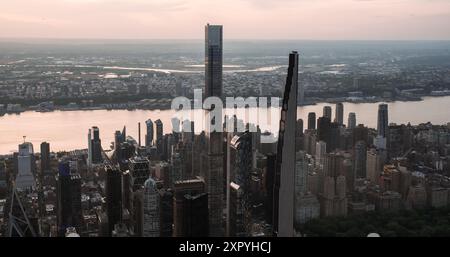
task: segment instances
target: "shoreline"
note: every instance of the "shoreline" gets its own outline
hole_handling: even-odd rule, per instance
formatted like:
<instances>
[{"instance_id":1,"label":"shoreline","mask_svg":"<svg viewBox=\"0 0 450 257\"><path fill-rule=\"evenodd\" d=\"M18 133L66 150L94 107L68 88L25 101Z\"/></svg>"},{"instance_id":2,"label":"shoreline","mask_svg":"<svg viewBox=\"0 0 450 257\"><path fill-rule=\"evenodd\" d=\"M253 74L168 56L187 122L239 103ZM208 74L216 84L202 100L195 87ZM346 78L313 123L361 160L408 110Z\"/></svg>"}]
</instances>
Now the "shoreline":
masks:
<instances>
[{"instance_id":1,"label":"shoreline","mask_svg":"<svg viewBox=\"0 0 450 257\"><path fill-rule=\"evenodd\" d=\"M24 112L40 112L44 113L60 111L62 112L69 111L88 111L105 110L109 111L120 110L136 111L134 110L155 111L170 110L171 106L170 99L166 98L162 98L161 101L165 101L167 103L159 103L151 104L147 107L138 102L126 103L104 104L99 106L79 107L56 106L52 109L38 108L40 107L33 106L14 111L5 111L0 112L0 118L6 115L19 115ZM343 98L314 99L303 104L298 103L296 107L312 106L320 104L334 104L338 103L359 104L389 103L400 102L420 102L425 100L425 98L433 98L450 97L450 95L426 95L424 96L411 97L398 99L375 97L371 99L362 99L350 100ZM155 99L143 99L146 100L157 100Z\"/></svg>"}]
</instances>

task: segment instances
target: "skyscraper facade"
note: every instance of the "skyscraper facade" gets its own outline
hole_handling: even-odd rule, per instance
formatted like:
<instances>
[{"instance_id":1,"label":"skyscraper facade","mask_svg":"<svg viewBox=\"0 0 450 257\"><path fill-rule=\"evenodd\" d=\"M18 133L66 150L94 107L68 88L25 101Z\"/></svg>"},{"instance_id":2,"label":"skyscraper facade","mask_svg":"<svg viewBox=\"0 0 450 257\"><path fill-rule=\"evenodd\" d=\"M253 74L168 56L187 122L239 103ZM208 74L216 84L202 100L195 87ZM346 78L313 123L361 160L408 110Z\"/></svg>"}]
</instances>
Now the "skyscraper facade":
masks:
<instances>
[{"instance_id":1,"label":"skyscraper facade","mask_svg":"<svg viewBox=\"0 0 450 257\"><path fill-rule=\"evenodd\" d=\"M356 142L355 146L354 147L354 165L355 174L356 178L366 178L366 167L367 149L365 141L359 140L361 141Z\"/></svg>"},{"instance_id":2,"label":"skyscraper facade","mask_svg":"<svg viewBox=\"0 0 450 257\"><path fill-rule=\"evenodd\" d=\"M288 71L282 104L277 150L276 169L274 191L274 225L273 223L274 234L281 237L294 236L294 198L296 151L295 141L291 139L295 138L297 114L297 101L298 79L298 64L299 56L297 52L292 52L289 56L289 62Z\"/></svg>"},{"instance_id":3,"label":"skyscraper facade","mask_svg":"<svg viewBox=\"0 0 450 257\"><path fill-rule=\"evenodd\" d=\"M145 146L148 147L152 146L153 142L154 132L152 119L148 119L145 123L146 123L146 129L145 142Z\"/></svg>"},{"instance_id":4,"label":"skyscraper facade","mask_svg":"<svg viewBox=\"0 0 450 257\"><path fill-rule=\"evenodd\" d=\"M192 201L196 201L191 197L193 196L202 195L205 191L205 182L200 179L191 179L193 180L179 181L174 183L173 214L174 214L173 219L174 227L173 236L178 237L187 236L190 232L186 230L191 226L193 220L187 220L192 213L188 213L186 209L192 207ZM203 225L208 224L205 226L209 227L208 220L209 220L208 216L202 218ZM206 214L208 211L208 199L206 199L206 206L201 207L206 209ZM190 196L187 200L185 196ZM200 211L204 214L205 210ZM195 210L190 209L191 212ZM190 225L186 225L187 222Z\"/></svg>"},{"instance_id":5,"label":"skyscraper facade","mask_svg":"<svg viewBox=\"0 0 450 257\"><path fill-rule=\"evenodd\" d=\"M150 173L150 169L149 167L150 163L148 159L143 157L137 156L135 157L130 159L129 162L129 167L130 173L132 180L132 186L133 190L136 190L144 186L145 181L149 178Z\"/></svg>"},{"instance_id":6,"label":"skyscraper facade","mask_svg":"<svg viewBox=\"0 0 450 257\"><path fill-rule=\"evenodd\" d=\"M223 44L223 27L220 25L213 25L207 24L205 27L205 97L215 96L221 98L222 98L222 80L223 58L222 54Z\"/></svg>"},{"instance_id":7,"label":"skyscraper facade","mask_svg":"<svg viewBox=\"0 0 450 257\"><path fill-rule=\"evenodd\" d=\"M350 112L348 116L348 123L347 127L350 129L354 129L356 126L356 114L354 112Z\"/></svg>"},{"instance_id":8,"label":"skyscraper facade","mask_svg":"<svg viewBox=\"0 0 450 257\"><path fill-rule=\"evenodd\" d=\"M338 103L336 104L335 115L335 122L337 122L340 126L343 125L344 108L343 104L342 103Z\"/></svg>"},{"instance_id":9,"label":"skyscraper facade","mask_svg":"<svg viewBox=\"0 0 450 257\"><path fill-rule=\"evenodd\" d=\"M316 114L315 112L311 112L309 113L308 114L308 130L312 130L316 129Z\"/></svg>"},{"instance_id":10,"label":"skyscraper facade","mask_svg":"<svg viewBox=\"0 0 450 257\"><path fill-rule=\"evenodd\" d=\"M41 174L50 169L50 144L46 142L42 142L40 146L41 154Z\"/></svg>"},{"instance_id":11,"label":"skyscraper facade","mask_svg":"<svg viewBox=\"0 0 450 257\"><path fill-rule=\"evenodd\" d=\"M159 119L155 121L156 131L156 142L157 152L159 156L160 157L164 155L165 155L164 141L163 130L163 124L161 120Z\"/></svg>"},{"instance_id":12,"label":"skyscraper facade","mask_svg":"<svg viewBox=\"0 0 450 257\"><path fill-rule=\"evenodd\" d=\"M143 237L160 237L160 195L156 186L156 182L152 178L148 178L145 182L143 196Z\"/></svg>"},{"instance_id":13,"label":"skyscraper facade","mask_svg":"<svg viewBox=\"0 0 450 257\"><path fill-rule=\"evenodd\" d=\"M214 110L207 110L207 114L206 135L208 143L208 147L207 154L204 158L205 164L202 172L205 179L206 187L206 191L209 199L208 203L209 207L209 232L211 236L219 236L223 235L222 221L223 201L223 132L214 130L212 122L221 126L222 122L222 110L220 106L214 106ZM221 25L213 25L207 24L205 28L205 97L217 97L222 99L222 73L223 65L222 61L223 37L222 31L223 29Z\"/></svg>"},{"instance_id":14,"label":"skyscraper facade","mask_svg":"<svg viewBox=\"0 0 450 257\"><path fill-rule=\"evenodd\" d=\"M323 109L323 113L322 117L328 118L330 121L331 123L332 119L332 110L331 106L324 106Z\"/></svg>"},{"instance_id":15,"label":"skyscraper facade","mask_svg":"<svg viewBox=\"0 0 450 257\"><path fill-rule=\"evenodd\" d=\"M387 139L388 135L389 135L388 130L389 130L388 123L388 105L386 104L381 104L378 106L378 110L377 129L378 135L382 137Z\"/></svg>"},{"instance_id":16,"label":"skyscraper facade","mask_svg":"<svg viewBox=\"0 0 450 257\"><path fill-rule=\"evenodd\" d=\"M97 127L92 127L92 130L89 131L92 132L91 136L92 136L90 144L89 154L89 158L93 164L97 164L102 162L102 149L100 137L99 132L99 128Z\"/></svg>"},{"instance_id":17,"label":"skyscraper facade","mask_svg":"<svg viewBox=\"0 0 450 257\"><path fill-rule=\"evenodd\" d=\"M114 226L120 222L122 217L122 181L121 176L122 176L121 172L117 169L110 166L105 167L106 173L105 194L106 192L106 212L108 223L108 233L110 236L113 230L114 230Z\"/></svg>"},{"instance_id":18,"label":"skyscraper facade","mask_svg":"<svg viewBox=\"0 0 450 257\"><path fill-rule=\"evenodd\" d=\"M243 236L250 232L249 230L251 205L250 202L250 185L253 161L252 138L252 133L247 131L239 135L234 136L230 143L230 158L228 159L230 167L230 175L232 182L228 185L231 193L230 196L234 200L228 199L229 206L227 206L230 216L227 220L231 235L239 235ZM233 223L233 219L238 219L241 224L237 227ZM236 216L236 211L240 214Z\"/></svg>"},{"instance_id":19,"label":"skyscraper facade","mask_svg":"<svg viewBox=\"0 0 450 257\"><path fill-rule=\"evenodd\" d=\"M63 160L58 164L57 185L57 211L58 235L63 236L67 228L74 227L79 232L81 231L83 218L82 214L81 197L81 176L77 173L72 173L70 167L68 160Z\"/></svg>"},{"instance_id":20,"label":"skyscraper facade","mask_svg":"<svg viewBox=\"0 0 450 257\"><path fill-rule=\"evenodd\" d=\"M35 184L34 177L33 175L35 171L35 162L33 146L30 142L25 142L19 145L19 151L17 157L17 165L18 171L15 182L17 190L18 189L24 190L32 188Z\"/></svg>"}]
</instances>

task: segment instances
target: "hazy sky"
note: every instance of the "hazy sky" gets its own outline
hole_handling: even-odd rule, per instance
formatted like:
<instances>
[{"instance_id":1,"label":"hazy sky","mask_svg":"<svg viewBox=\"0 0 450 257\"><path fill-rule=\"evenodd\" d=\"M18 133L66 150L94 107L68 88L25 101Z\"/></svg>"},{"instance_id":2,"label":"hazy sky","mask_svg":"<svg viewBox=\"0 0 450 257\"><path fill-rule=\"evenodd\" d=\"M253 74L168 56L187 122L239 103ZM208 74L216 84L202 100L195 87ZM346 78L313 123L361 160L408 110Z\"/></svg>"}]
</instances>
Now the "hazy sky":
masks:
<instances>
[{"instance_id":1,"label":"hazy sky","mask_svg":"<svg viewBox=\"0 0 450 257\"><path fill-rule=\"evenodd\" d=\"M224 36L229 39L450 39L450 0L0 0L0 37L88 38L130 38L134 39L147 38L204 38L204 26L207 22L224 25Z\"/></svg>"}]
</instances>

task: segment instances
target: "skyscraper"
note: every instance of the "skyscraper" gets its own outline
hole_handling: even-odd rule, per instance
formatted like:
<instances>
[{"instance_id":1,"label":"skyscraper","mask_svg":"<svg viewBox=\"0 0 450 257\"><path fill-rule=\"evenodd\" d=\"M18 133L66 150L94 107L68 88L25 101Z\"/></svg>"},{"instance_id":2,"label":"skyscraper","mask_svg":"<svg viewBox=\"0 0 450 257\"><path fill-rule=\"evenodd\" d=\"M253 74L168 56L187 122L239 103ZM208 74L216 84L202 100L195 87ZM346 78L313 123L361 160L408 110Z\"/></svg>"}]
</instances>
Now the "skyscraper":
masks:
<instances>
[{"instance_id":1,"label":"skyscraper","mask_svg":"<svg viewBox=\"0 0 450 257\"><path fill-rule=\"evenodd\" d=\"M113 230L114 230L114 226L120 222L122 217L122 187L121 172L117 169L110 166L105 167L106 173L105 192L106 190L106 212L108 223L108 233L110 236Z\"/></svg>"},{"instance_id":2,"label":"skyscraper","mask_svg":"<svg viewBox=\"0 0 450 257\"><path fill-rule=\"evenodd\" d=\"M81 176L77 173L71 173L70 168L69 160L63 160L58 164L57 185L57 211L58 235L63 236L67 228L74 227L79 233L82 227L82 218L83 220L81 204Z\"/></svg>"},{"instance_id":3,"label":"skyscraper","mask_svg":"<svg viewBox=\"0 0 450 257\"><path fill-rule=\"evenodd\" d=\"M101 163L103 159L102 158L102 149L101 142L99 134L99 128L95 126L94 126L89 132L92 137L90 141L89 158L92 163L95 164Z\"/></svg>"},{"instance_id":4,"label":"skyscraper","mask_svg":"<svg viewBox=\"0 0 450 257\"><path fill-rule=\"evenodd\" d=\"M335 123L336 121L339 125L343 125L343 123L344 107L342 103L338 103L336 104L335 115Z\"/></svg>"},{"instance_id":5,"label":"skyscraper","mask_svg":"<svg viewBox=\"0 0 450 257\"><path fill-rule=\"evenodd\" d=\"M332 110L331 106L324 106L323 109L323 116L321 117L325 117L329 119L331 123L332 119Z\"/></svg>"},{"instance_id":6,"label":"skyscraper","mask_svg":"<svg viewBox=\"0 0 450 257\"><path fill-rule=\"evenodd\" d=\"M288 71L284 93L282 104L281 115L277 148L276 172L275 176L274 195L274 222L273 226L275 235L283 237L294 236L294 192L296 157L295 141L291 139L295 138L297 113L298 68L298 63L299 57L298 53L294 51L289 56L289 62Z\"/></svg>"},{"instance_id":7,"label":"skyscraper","mask_svg":"<svg viewBox=\"0 0 450 257\"><path fill-rule=\"evenodd\" d=\"M160 237L160 195L156 187L156 182L152 178L148 178L145 182L144 188L143 199L143 213L144 211L143 220L143 237Z\"/></svg>"},{"instance_id":8,"label":"skyscraper","mask_svg":"<svg viewBox=\"0 0 450 257\"><path fill-rule=\"evenodd\" d=\"M152 119L148 119L145 123L146 123L146 131L145 142L145 146L148 147L152 146L153 142L154 132Z\"/></svg>"},{"instance_id":9,"label":"skyscraper","mask_svg":"<svg viewBox=\"0 0 450 257\"><path fill-rule=\"evenodd\" d=\"M230 158L228 158L228 164L230 167L230 176L232 182L228 185L230 192L230 198L227 202L229 205L227 210L230 215L227 219L230 235L242 235L240 236L248 235L250 219L250 184L253 160L252 139L252 135L248 130L242 134L234 136L230 143ZM233 223L233 219L236 219L236 210L240 213L238 218L241 223L238 227ZM236 206L237 203L240 206Z\"/></svg>"},{"instance_id":10,"label":"skyscraper","mask_svg":"<svg viewBox=\"0 0 450 257\"><path fill-rule=\"evenodd\" d=\"M327 150L327 145L325 141L324 141L321 140L316 143L316 154L315 152L316 165L324 166Z\"/></svg>"},{"instance_id":11,"label":"skyscraper","mask_svg":"<svg viewBox=\"0 0 450 257\"><path fill-rule=\"evenodd\" d=\"M208 214L208 193L201 193L196 195L187 194L183 196L183 204L184 208L183 213L183 236L188 237L205 237L209 235Z\"/></svg>"},{"instance_id":12,"label":"skyscraper","mask_svg":"<svg viewBox=\"0 0 450 257\"><path fill-rule=\"evenodd\" d=\"M359 140L361 141L356 142L355 146L354 147L354 165L355 174L356 178L366 178L366 167L367 149L365 141Z\"/></svg>"},{"instance_id":13,"label":"skyscraper","mask_svg":"<svg viewBox=\"0 0 450 257\"><path fill-rule=\"evenodd\" d=\"M304 151L300 151L296 153L296 157L295 178L295 194L298 195L303 195L307 193L307 179L309 166L308 159L305 152Z\"/></svg>"},{"instance_id":14,"label":"skyscraper","mask_svg":"<svg viewBox=\"0 0 450 257\"><path fill-rule=\"evenodd\" d=\"M159 119L155 121L156 131L156 145L158 154L160 157L165 154L163 132L163 124L161 120Z\"/></svg>"},{"instance_id":15,"label":"skyscraper","mask_svg":"<svg viewBox=\"0 0 450 257\"><path fill-rule=\"evenodd\" d=\"M222 98L222 70L223 58L222 54L223 44L223 27L220 25L213 25L207 24L205 27L205 97L215 96L221 98Z\"/></svg>"},{"instance_id":16,"label":"skyscraper","mask_svg":"<svg viewBox=\"0 0 450 257\"><path fill-rule=\"evenodd\" d=\"M33 175L35 170L35 163L34 152L32 143L26 142L19 145L19 152L17 158L18 172L15 181L17 190L18 189L24 190L32 188L35 184L34 177Z\"/></svg>"},{"instance_id":17,"label":"skyscraper","mask_svg":"<svg viewBox=\"0 0 450 257\"><path fill-rule=\"evenodd\" d=\"M207 110L207 121L206 134L208 142L208 150L202 175L204 176L206 185L206 190L209 199L208 203L209 207L209 233L213 236L219 236L223 235L222 223L223 201L223 135L221 131L216 131L210 121L213 119L210 115L214 115L214 124L222 124L222 109ZM217 97L222 99L222 46L223 42L222 29L222 25L211 25L207 24L205 28L205 97ZM214 106L214 108L220 108L220 106Z\"/></svg>"},{"instance_id":18,"label":"skyscraper","mask_svg":"<svg viewBox=\"0 0 450 257\"><path fill-rule=\"evenodd\" d=\"M194 179L192 180L178 181L174 183L174 196L173 200L174 206L173 205L174 214L173 219L174 227L173 236L176 237L187 236L188 232L186 228L191 227L192 222L189 220L189 215L192 215L194 213L187 213L186 208L192 207L191 202L192 199L188 199L185 202L185 196L190 196L190 197L199 195L205 193L205 182L200 179ZM206 217L202 217L203 226L207 223L206 227L209 227L208 220L208 214ZM200 212L204 213L206 207L206 212L208 212L208 205L206 201L206 206L201 207L204 209ZM190 225L186 225L187 222ZM189 211L193 211L192 209Z\"/></svg>"},{"instance_id":19,"label":"skyscraper","mask_svg":"<svg viewBox=\"0 0 450 257\"><path fill-rule=\"evenodd\" d=\"M380 177L383 167L383 162L381 153L376 149L369 149L368 151L367 149L366 166L366 178L372 182L378 184L380 181Z\"/></svg>"},{"instance_id":20,"label":"skyscraper","mask_svg":"<svg viewBox=\"0 0 450 257\"><path fill-rule=\"evenodd\" d=\"M389 134L388 131L388 105L386 104L380 104L378 108L378 116L377 129L378 135L387 139Z\"/></svg>"},{"instance_id":21,"label":"skyscraper","mask_svg":"<svg viewBox=\"0 0 450 257\"><path fill-rule=\"evenodd\" d=\"M296 130L296 137L301 136L303 133L303 121L302 119L298 119L297 121Z\"/></svg>"},{"instance_id":22,"label":"skyscraper","mask_svg":"<svg viewBox=\"0 0 450 257\"><path fill-rule=\"evenodd\" d=\"M40 146L41 156L41 174L42 174L50 169L50 144L46 142L42 142Z\"/></svg>"},{"instance_id":23,"label":"skyscraper","mask_svg":"<svg viewBox=\"0 0 450 257\"><path fill-rule=\"evenodd\" d=\"M248 235L246 216L248 212L246 200L245 202L244 198L244 193L242 189L237 183L231 182L229 186L230 188L230 198L229 202L230 204L228 208L229 216L227 221L229 227L228 236L237 237L235 236L242 237Z\"/></svg>"},{"instance_id":24,"label":"skyscraper","mask_svg":"<svg viewBox=\"0 0 450 257\"><path fill-rule=\"evenodd\" d=\"M331 124L330 120L326 117L319 117L317 123L317 140L321 141L325 141L329 146L330 140L331 128Z\"/></svg>"},{"instance_id":25,"label":"skyscraper","mask_svg":"<svg viewBox=\"0 0 450 257\"><path fill-rule=\"evenodd\" d=\"M88 148L87 165L89 167L91 167L92 163L92 131L90 128L88 131Z\"/></svg>"},{"instance_id":26,"label":"skyscraper","mask_svg":"<svg viewBox=\"0 0 450 257\"><path fill-rule=\"evenodd\" d=\"M316 116L315 112L311 112L309 113L308 114L308 130L312 130L316 129Z\"/></svg>"},{"instance_id":27,"label":"skyscraper","mask_svg":"<svg viewBox=\"0 0 450 257\"><path fill-rule=\"evenodd\" d=\"M116 156L120 150L119 149L121 148L121 144L125 142L126 138L125 137L124 132L117 130L114 135L114 148L116 152Z\"/></svg>"},{"instance_id":28,"label":"skyscraper","mask_svg":"<svg viewBox=\"0 0 450 257\"><path fill-rule=\"evenodd\" d=\"M136 156L136 157L129 159L129 168L131 177L133 182L132 181L132 186L133 190L136 190L144 186L145 181L149 178L150 174L149 161L147 158L141 157Z\"/></svg>"},{"instance_id":29,"label":"skyscraper","mask_svg":"<svg viewBox=\"0 0 450 257\"><path fill-rule=\"evenodd\" d=\"M350 112L348 116L348 128L350 129L354 129L356 126L356 114L354 112Z\"/></svg>"},{"instance_id":30,"label":"skyscraper","mask_svg":"<svg viewBox=\"0 0 450 257\"><path fill-rule=\"evenodd\" d=\"M160 236L163 237L172 237L173 235L173 226L174 204L173 193L171 189L161 189L159 190L160 208L159 206L160 213L159 218L160 216Z\"/></svg>"}]
</instances>

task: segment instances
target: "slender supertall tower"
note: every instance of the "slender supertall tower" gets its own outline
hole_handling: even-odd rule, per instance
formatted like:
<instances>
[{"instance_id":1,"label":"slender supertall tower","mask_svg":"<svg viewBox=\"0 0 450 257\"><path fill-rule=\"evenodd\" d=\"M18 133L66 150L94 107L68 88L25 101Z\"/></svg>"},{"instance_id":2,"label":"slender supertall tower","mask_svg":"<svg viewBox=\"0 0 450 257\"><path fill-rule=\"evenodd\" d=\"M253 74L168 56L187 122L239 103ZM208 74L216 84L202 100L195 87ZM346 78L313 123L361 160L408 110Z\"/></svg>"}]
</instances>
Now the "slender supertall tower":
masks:
<instances>
[{"instance_id":1,"label":"slender supertall tower","mask_svg":"<svg viewBox=\"0 0 450 257\"><path fill-rule=\"evenodd\" d=\"M209 115L215 114L214 119L215 124L222 124L222 111L221 106L214 106L214 110L207 110L207 121L206 134L208 142L208 148L206 157L207 161L204 171L202 172L205 179L206 189L209 199L208 203L209 213L209 232L211 236L222 236L224 233L222 226L223 200L223 135L222 131L216 131L210 122L211 118ZM207 24L205 28L205 97L214 97L223 98L222 93L222 29L222 25L211 25Z\"/></svg>"},{"instance_id":2,"label":"slender supertall tower","mask_svg":"<svg viewBox=\"0 0 450 257\"><path fill-rule=\"evenodd\" d=\"M213 25L207 24L205 28L205 97L216 96L220 98L222 97L222 64L223 33L222 34L223 27L220 25Z\"/></svg>"},{"instance_id":3,"label":"slender supertall tower","mask_svg":"<svg viewBox=\"0 0 450 257\"><path fill-rule=\"evenodd\" d=\"M276 169L274 191L274 219L273 226L275 236L290 237L294 236L294 196L296 157L296 153L295 140L291 140L295 138L297 114L297 101L298 79L298 62L299 56L297 52L292 52L289 56L289 64L288 71L282 104L277 150Z\"/></svg>"}]
</instances>

